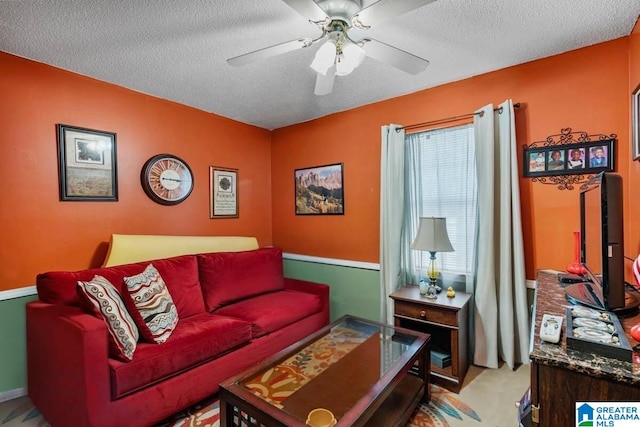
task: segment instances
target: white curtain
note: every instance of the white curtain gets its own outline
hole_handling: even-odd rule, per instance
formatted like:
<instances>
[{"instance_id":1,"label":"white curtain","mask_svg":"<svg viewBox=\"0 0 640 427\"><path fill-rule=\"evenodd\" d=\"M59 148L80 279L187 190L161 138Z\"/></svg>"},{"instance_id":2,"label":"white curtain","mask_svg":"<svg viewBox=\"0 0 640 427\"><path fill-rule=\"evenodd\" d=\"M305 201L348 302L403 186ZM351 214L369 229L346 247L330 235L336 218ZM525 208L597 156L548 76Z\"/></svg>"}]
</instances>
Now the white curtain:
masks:
<instances>
[{"instance_id":1,"label":"white curtain","mask_svg":"<svg viewBox=\"0 0 640 427\"><path fill-rule=\"evenodd\" d=\"M380 317L382 322L393 324L393 304L388 295L404 284L400 278L401 271L400 266L400 250L403 219L404 193L404 144L405 132L397 125L382 126L381 151L381 170L380 247L381 313Z\"/></svg>"},{"instance_id":2,"label":"white curtain","mask_svg":"<svg viewBox=\"0 0 640 427\"><path fill-rule=\"evenodd\" d=\"M476 112L475 119L476 166L478 177L478 225L475 303L475 341L474 364L496 369L500 358L513 370L516 363L528 363L529 324L527 307L518 173L513 102L507 99L495 113L491 103Z\"/></svg>"}]
</instances>

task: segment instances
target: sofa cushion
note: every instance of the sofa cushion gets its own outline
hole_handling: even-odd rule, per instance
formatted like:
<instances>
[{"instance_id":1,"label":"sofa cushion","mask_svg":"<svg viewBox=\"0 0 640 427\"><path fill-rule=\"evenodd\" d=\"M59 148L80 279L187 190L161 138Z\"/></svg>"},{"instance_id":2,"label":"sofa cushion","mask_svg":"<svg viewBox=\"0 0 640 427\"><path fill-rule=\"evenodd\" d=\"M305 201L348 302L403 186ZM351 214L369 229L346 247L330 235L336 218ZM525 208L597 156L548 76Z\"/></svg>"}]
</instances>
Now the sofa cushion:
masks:
<instances>
[{"instance_id":1,"label":"sofa cushion","mask_svg":"<svg viewBox=\"0 0 640 427\"><path fill-rule=\"evenodd\" d=\"M139 274L150 262L141 262L132 264L102 268L91 269L72 272L57 271L42 273L37 276L36 282L39 299L44 302L52 304L78 305L78 298L76 294L76 285L78 281L89 281L96 275L103 276L108 280L121 292L124 285L123 277ZM153 260L154 265L162 276L172 296L175 305L181 318L200 313L205 312L205 307L198 277L198 264L195 255L186 255L160 260Z\"/></svg>"},{"instance_id":2,"label":"sofa cushion","mask_svg":"<svg viewBox=\"0 0 640 427\"><path fill-rule=\"evenodd\" d=\"M72 305L79 306L79 301L76 289L78 281L83 281L87 282L97 275L102 276L112 283L117 290L121 292L123 283L121 279L125 276L135 274L139 272L139 266L135 265L127 265L108 268L100 268L76 271L77 272L55 271L38 274L36 280L37 291L39 299L46 303L53 304Z\"/></svg>"},{"instance_id":3,"label":"sofa cushion","mask_svg":"<svg viewBox=\"0 0 640 427\"><path fill-rule=\"evenodd\" d=\"M159 260L153 260L153 264L162 277L171 295L178 312L180 319L193 315L205 312L205 305L198 275L198 263L195 255L185 255ZM146 266L149 263L145 262L138 265Z\"/></svg>"},{"instance_id":4,"label":"sofa cushion","mask_svg":"<svg viewBox=\"0 0 640 427\"><path fill-rule=\"evenodd\" d=\"M149 264L141 274L124 278L126 286L123 295L124 301L141 334L147 342L158 343L166 342L178 323L178 314L170 294L161 276L153 264Z\"/></svg>"},{"instance_id":5,"label":"sofa cushion","mask_svg":"<svg viewBox=\"0 0 640 427\"><path fill-rule=\"evenodd\" d=\"M161 344L139 343L132 362L124 363L114 359L109 359L109 367L112 389L112 398L116 399L141 388L147 387L217 357L226 352L249 342L251 338L251 327L249 322L207 313L203 313L185 319L181 319L169 340Z\"/></svg>"},{"instance_id":6,"label":"sofa cushion","mask_svg":"<svg viewBox=\"0 0 640 427\"><path fill-rule=\"evenodd\" d=\"M249 297L284 289L282 251L277 248L261 248L251 251L201 254L197 255L200 281L207 309L212 311L224 305Z\"/></svg>"},{"instance_id":7,"label":"sofa cushion","mask_svg":"<svg viewBox=\"0 0 640 427\"><path fill-rule=\"evenodd\" d=\"M317 295L289 290L284 290L270 293L243 300L223 307L215 311L216 314L232 317L249 321L251 324L253 339L275 331L321 311L322 307L322 299Z\"/></svg>"},{"instance_id":8,"label":"sofa cushion","mask_svg":"<svg viewBox=\"0 0 640 427\"><path fill-rule=\"evenodd\" d=\"M77 286L78 293L83 305L95 315L105 321L109 335L109 353L114 357L126 361L131 360L136 349L139 333L134 321L129 314L117 290L108 280L103 277L96 275L90 282L78 281Z\"/></svg>"}]
</instances>

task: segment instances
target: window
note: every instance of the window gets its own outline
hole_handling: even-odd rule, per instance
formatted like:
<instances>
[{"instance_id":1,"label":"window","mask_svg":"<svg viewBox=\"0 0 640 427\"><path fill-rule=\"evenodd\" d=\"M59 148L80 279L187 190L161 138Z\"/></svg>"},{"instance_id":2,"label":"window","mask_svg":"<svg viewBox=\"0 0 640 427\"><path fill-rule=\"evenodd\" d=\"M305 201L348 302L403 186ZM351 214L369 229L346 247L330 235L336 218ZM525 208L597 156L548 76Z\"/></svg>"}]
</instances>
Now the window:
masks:
<instances>
[{"instance_id":1,"label":"window","mask_svg":"<svg viewBox=\"0 0 640 427\"><path fill-rule=\"evenodd\" d=\"M409 249L417 232L420 217L427 216L445 217L447 221L447 231L455 252L437 253L438 266L443 275L454 274L469 275L473 270L477 216L476 211L476 196L477 192L475 160L474 131L472 124L450 128L433 130L410 134L405 137L405 172L406 190L405 199L404 246L408 249L404 252L403 263L414 283L424 276L424 270L428 264L429 253Z\"/></svg>"}]
</instances>

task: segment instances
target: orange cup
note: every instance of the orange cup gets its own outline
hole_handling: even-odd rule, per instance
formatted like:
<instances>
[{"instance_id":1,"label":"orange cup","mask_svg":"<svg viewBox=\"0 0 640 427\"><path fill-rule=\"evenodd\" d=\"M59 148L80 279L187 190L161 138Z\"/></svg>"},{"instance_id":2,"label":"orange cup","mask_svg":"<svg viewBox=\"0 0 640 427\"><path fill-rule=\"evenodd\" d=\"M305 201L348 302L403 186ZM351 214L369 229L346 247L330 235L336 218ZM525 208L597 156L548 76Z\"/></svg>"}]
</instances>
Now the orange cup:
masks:
<instances>
[{"instance_id":1,"label":"orange cup","mask_svg":"<svg viewBox=\"0 0 640 427\"><path fill-rule=\"evenodd\" d=\"M332 412L326 409L322 408L318 408L311 411L308 415L306 422L306 424L312 427L331 427L335 426L337 422Z\"/></svg>"}]
</instances>

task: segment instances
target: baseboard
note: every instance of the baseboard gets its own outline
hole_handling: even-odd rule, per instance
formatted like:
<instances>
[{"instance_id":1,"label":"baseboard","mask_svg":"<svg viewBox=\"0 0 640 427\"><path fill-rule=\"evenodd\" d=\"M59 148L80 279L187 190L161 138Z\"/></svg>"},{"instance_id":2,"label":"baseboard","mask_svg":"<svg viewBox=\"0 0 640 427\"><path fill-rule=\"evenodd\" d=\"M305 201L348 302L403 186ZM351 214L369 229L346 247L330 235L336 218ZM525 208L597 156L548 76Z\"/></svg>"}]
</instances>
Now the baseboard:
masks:
<instances>
[{"instance_id":1,"label":"baseboard","mask_svg":"<svg viewBox=\"0 0 640 427\"><path fill-rule=\"evenodd\" d=\"M315 263L332 265L348 267L361 269L374 270L380 270L380 264L357 261L346 260L311 256L288 253L283 253L283 258L291 260Z\"/></svg>"},{"instance_id":2,"label":"baseboard","mask_svg":"<svg viewBox=\"0 0 640 427\"><path fill-rule=\"evenodd\" d=\"M27 395L27 389L25 388L19 388L17 389L11 390L3 392L0 392L0 402L3 402L17 398L22 397Z\"/></svg>"},{"instance_id":3,"label":"baseboard","mask_svg":"<svg viewBox=\"0 0 640 427\"><path fill-rule=\"evenodd\" d=\"M26 296L37 295L37 291L36 286L29 286L27 287L19 288L2 291L0 291L0 301L13 299L22 297Z\"/></svg>"}]
</instances>

